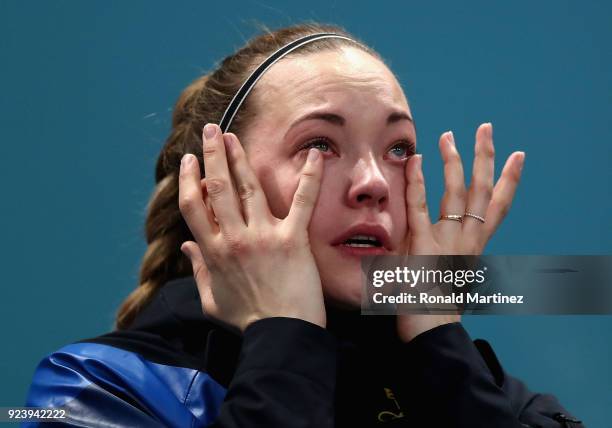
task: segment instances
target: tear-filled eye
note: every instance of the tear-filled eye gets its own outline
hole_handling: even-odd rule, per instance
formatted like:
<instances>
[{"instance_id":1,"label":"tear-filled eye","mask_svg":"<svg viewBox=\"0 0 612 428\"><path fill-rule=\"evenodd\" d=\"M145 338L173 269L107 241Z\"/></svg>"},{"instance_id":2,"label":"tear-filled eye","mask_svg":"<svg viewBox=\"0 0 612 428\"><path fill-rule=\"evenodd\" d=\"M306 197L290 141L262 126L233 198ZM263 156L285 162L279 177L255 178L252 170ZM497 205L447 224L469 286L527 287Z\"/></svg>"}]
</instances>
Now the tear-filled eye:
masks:
<instances>
[{"instance_id":1,"label":"tear-filled eye","mask_svg":"<svg viewBox=\"0 0 612 428\"><path fill-rule=\"evenodd\" d=\"M312 139L300 147L300 150L308 150L313 147L315 148L319 148L324 147L321 151L326 152L330 150L330 143L328 139L324 137L318 137L313 139Z\"/></svg>"},{"instance_id":2,"label":"tear-filled eye","mask_svg":"<svg viewBox=\"0 0 612 428\"><path fill-rule=\"evenodd\" d=\"M390 150L394 152L393 154L397 155L400 158L405 159L415 154L416 150L415 149L414 144L409 141L404 141L392 147Z\"/></svg>"}]
</instances>

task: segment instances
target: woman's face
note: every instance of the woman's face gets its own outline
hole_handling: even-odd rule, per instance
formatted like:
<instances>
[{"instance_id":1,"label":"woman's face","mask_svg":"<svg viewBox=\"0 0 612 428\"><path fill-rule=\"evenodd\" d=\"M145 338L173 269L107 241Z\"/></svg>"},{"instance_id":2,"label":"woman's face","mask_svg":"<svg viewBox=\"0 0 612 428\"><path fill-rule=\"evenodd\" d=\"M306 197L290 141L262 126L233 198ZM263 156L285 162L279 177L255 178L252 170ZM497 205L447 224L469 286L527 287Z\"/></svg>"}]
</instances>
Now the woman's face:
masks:
<instances>
[{"instance_id":1,"label":"woman's face","mask_svg":"<svg viewBox=\"0 0 612 428\"><path fill-rule=\"evenodd\" d=\"M361 254L389 254L397 249L406 232L405 183L404 168L408 156L413 153L416 143L416 134L408 104L399 83L385 65L367 53L354 48L345 48L342 53L331 51L284 59L269 69L257 84L252 94L257 114L242 138L250 162L265 191L272 213L279 218L285 218L289 211L309 147L321 150L324 161L324 170L319 195L309 227L309 236L312 250L318 266L326 299L338 306L359 307L361 300ZM351 247L341 244L352 235L369 235L384 243L383 247Z\"/></svg>"}]
</instances>

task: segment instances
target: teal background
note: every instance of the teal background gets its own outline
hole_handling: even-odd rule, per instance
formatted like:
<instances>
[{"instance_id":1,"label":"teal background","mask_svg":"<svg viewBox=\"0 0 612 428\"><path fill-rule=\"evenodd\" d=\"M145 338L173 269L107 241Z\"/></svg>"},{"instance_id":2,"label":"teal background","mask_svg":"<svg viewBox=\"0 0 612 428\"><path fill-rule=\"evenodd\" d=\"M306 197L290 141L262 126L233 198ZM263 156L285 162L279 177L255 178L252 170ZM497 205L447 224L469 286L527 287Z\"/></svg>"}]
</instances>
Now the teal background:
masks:
<instances>
[{"instance_id":1,"label":"teal background","mask_svg":"<svg viewBox=\"0 0 612 428\"><path fill-rule=\"evenodd\" d=\"M310 19L342 25L384 55L405 88L417 123L419 150L423 153L431 214L436 214L443 186L437 143L440 133L452 128L466 164L471 165L474 132L479 123L493 121L499 172L507 155L518 148L527 152L524 177L509 216L487 248L488 254L612 254L611 128L612 104L612 4L603 1L425 2L388 2L312 1L288 4L280 1L187 2L115 1L0 1L0 91L2 218L0 326L4 344L0 361L0 406L22 405L35 365L44 355L72 341L104 333L111 327L116 308L137 282L139 262L144 251L143 226L145 205L153 186L154 162L169 129L172 105L183 87L256 33L255 21L274 28ZM489 339L506 369L526 382L533 390L554 393L566 407L592 427L610 427L612 403L612 316L475 317L464 319L471 336Z\"/></svg>"}]
</instances>

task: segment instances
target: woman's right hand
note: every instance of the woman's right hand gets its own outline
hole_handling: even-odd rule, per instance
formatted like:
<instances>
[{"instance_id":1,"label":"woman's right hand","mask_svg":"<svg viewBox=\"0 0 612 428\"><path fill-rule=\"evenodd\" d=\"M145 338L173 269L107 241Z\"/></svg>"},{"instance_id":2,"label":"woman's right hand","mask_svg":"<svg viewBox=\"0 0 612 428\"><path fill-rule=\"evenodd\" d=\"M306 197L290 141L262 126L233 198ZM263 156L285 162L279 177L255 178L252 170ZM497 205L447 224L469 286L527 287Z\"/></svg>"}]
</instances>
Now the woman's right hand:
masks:
<instances>
[{"instance_id":1,"label":"woman's right hand","mask_svg":"<svg viewBox=\"0 0 612 428\"><path fill-rule=\"evenodd\" d=\"M199 163L194 155L188 153L182 158L179 181L179 208L197 243L190 240L182 244L181 249L190 259L205 314L244 331L248 325L257 320L272 317L285 317L298 318L325 327L326 319L320 276L310 248L307 230L319 192L323 163L317 149L310 149L288 216L284 219L277 219L271 212L261 186L249 164L245 153L237 137L231 133L222 134L218 125L208 124L204 129L203 142L203 154L206 178L200 179ZM213 134L207 135L209 129Z\"/></svg>"}]
</instances>

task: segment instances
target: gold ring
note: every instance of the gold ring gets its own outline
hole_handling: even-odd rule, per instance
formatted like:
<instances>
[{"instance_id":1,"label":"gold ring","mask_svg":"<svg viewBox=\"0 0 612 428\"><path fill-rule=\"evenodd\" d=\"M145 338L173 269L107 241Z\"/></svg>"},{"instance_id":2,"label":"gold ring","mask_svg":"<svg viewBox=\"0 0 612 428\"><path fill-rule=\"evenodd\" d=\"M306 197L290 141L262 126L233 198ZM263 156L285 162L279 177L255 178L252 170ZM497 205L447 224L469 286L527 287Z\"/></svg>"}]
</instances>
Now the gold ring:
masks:
<instances>
[{"instance_id":1,"label":"gold ring","mask_svg":"<svg viewBox=\"0 0 612 428\"><path fill-rule=\"evenodd\" d=\"M452 214L450 215L441 215L439 219L440 220L448 220L457 221L461 223L463 222L462 216L460 215L456 215Z\"/></svg>"}]
</instances>

